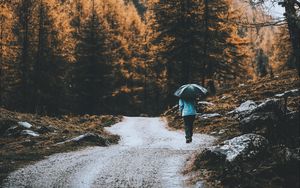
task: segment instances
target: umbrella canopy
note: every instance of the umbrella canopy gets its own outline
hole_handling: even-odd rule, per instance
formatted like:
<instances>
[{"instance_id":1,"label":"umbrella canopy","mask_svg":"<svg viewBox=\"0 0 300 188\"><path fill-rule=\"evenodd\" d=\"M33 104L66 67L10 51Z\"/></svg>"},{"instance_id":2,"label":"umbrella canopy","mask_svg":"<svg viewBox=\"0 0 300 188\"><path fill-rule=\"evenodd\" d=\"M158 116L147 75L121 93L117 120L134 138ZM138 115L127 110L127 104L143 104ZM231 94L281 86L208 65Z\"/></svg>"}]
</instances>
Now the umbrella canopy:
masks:
<instances>
[{"instance_id":1,"label":"umbrella canopy","mask_svg":"<svg viewBox=\"0 0 300 188\"><path fill-rule=\"evenodd\" d=\"M175 91L174 95L181 98L197 98L199 96L203 96L207 94L207 89L199 85L195 84L185 84L187 85L182 85L180 88Z\"/></svg>"}]
</instances>

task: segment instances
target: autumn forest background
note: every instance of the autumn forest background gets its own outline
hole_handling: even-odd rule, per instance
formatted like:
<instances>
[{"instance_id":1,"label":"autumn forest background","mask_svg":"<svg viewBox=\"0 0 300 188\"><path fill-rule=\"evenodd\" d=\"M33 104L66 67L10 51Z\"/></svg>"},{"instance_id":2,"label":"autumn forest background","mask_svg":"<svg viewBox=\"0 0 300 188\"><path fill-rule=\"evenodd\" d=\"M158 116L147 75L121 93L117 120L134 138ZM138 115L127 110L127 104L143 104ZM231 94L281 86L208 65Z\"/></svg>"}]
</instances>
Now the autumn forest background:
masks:
<instances>
[{"instance_id":1,"label":"autumn forest background","mask_svg":"<svg viewBox=\"0 0 300 188\"><path fill-rule=\"evenodd\" d=\"M79 0L0 0L0 106L8 109L45 115L72 114L115 114L138 115L142 114L157 115L178 101L173 95L176 88L185 83L199 83L208 88L213 95L217 89L231 87L231 83L257 79L263 77L272 77L275 72L299 67L300 32L299 25L299 0L272 1L284 7L285 14L279 18L272 15L257 1L225 0Z\"/></svg>"}]
</instances>

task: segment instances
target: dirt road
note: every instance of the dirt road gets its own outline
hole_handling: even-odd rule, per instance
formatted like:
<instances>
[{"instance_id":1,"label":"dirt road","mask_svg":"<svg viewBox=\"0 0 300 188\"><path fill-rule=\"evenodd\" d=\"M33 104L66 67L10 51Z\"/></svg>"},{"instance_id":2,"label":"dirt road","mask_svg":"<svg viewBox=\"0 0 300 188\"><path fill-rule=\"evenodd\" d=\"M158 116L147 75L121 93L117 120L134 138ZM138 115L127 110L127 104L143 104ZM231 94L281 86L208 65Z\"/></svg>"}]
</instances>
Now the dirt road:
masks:
<instances>
[{"instance_id":1,"label":"dirt road","mask_svg":"<svg viewBox=\"0 0 300 188\"><path fill-rule=\"evenodd\" d=\"M105 188L112 187L167 187L165 188L188 187L184 183L185 177L179 174L183 167L188 156L196 150L212 144L214 138L206 135L195 134L193 138L193 142L189 144L185 143L184 132L167 131L165 123L159 118L125 117L123 121L109 128L108 131L121 136L121 142L117 145L106 147L90 147L80 151L56 154L51 156L46 159L14 172L10 174L3 187L34 187L38 188L47 187L76 187L80 188L91 187L101 187Z\"/></svg>"}]
</instances>

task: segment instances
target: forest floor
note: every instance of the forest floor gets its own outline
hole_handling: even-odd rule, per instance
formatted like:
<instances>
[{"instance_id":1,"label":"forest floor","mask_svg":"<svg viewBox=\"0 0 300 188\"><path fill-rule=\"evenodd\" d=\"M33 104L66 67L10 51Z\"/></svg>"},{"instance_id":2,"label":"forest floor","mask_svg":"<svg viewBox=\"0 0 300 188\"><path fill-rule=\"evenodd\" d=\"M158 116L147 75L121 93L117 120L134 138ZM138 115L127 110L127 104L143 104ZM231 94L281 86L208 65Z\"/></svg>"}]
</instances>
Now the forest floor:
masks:
<instances>
[{"instance_id":1,"label":"forest floor","mask_svg":"<svg viewBox=\"0 0 300 188\"><path fill-rule=\"evenodd\" d=\"M5 177L6 178L9 173L19 168L45 158L45 157L55 153L77 150L84 147L98 145L104 146L117 143L119 139L119 136L108 133L103 128L121 121L122 117L120 116L102 115L104 116L88 115L74 116L66 115L59 118L14 112L1 108L0 109L0 185ZM77 141L63 142L65 141L87 133L91 134L84 139ZM32 127L26 128L18 125L18 122L26 122L32 125ZM24 134L26 129L31 131L35 134L40 136L33 136L29 134Z\"/></svg>"},{"instance_id":2,"label":"forest floor","mask_svg":"<svg viewBox=\"0 0 300 188\"><path fill-rule=\"evenodd\" d=\"M222 116L204 119L200 118L196 118L194 125L194 132L210 134L219 137L219 142L223 141L229 138L240 135L241 133L238 127L239 123L237 119L227 113L238 107L242 103L248 100L252 100L258 103L262 102L269 98L273 97L277 94L283 93L290 90L300 88L300 80L296 71L292 70L288 71L285 71L279 74L275 74L273 78L269 77L262 78L255 81L249 81L244 83L238 82L240 83L233 82L229 89L220 89L215 96L210 96L204 100L210 103L199 108L200 114L210 114L217 113ZM178 105L175 106L166 111L163 115L168 119L168 124L171 128L180 129L184 129L184 125L183 120L178 112ZM287 106L290 111L294 111L298 110L300 102L300 96L295 97L288 97Z\"/></svg>"},{"instance_id":3,"label":"forest floor","mask_svg":"<svg viewBox=\"0 0 300 188\"><path fill-rule=\"evenodd\" d=\"M216 95L208 97L204 100L209 103L197 106L200 107L200 112L194 123L194 132L208 134L216 137L219 139L216 143L220 144L224 141L243 134L239 126L239 121L237 117L227 113L239 107L244 102L248 100L254 101L259 104L265 101L269 98L274 98L275 94L280 94L291 90L300 88L300 80L295 70L286 70L271 77L267 76L254 81L240 82L233 82L230 88L218 90ZM178 112L178 105L175 106L166 111L163 115L167 118L169 126L175 129L184 129L183 120ZM205 174L199 175L199 177L195 177L195 179L206 179L212 183L213 187L223 186L218 179L212 180L211 178L217 178L223 175L216 176L216 172L208 172ZM287 98L287 107L289 111L299 111L300 106L300 96L293 96ZM212 118L201 118L201 115L206 114L216 114L220 115ZM299 185L299 178L294 177L296 181L290 184ZM273 167L263 163L263 167L271 169ZM280 99L283 104L285 99ZM299 147L299 142L294 144ZM272 179L273 177L266 176L267 178ZM262 187L268 184L261 184ZM190 170L196 170L191 167ZM202 169L203 172L208 169ZM258 170L254 168L253 171ZM285 143L281 144L285 146ZM196 161L196 156L194 156ZM299 175L299 168L298 173Z\"/></svg>"},{"instance_id":4,"label":"forest floor","mask_svg":"<svg viewBox=\"0 0 300 188\"><path fill-rule=\"evenodd\" d=\"M174 188L191 187L192 185L186 184L187 177L183 176L181 172L186 161L196 150L210 146L215 141L214 137L202 134L195 134L193 138L193 142L189 144L185 144L185 136L183 131L171 131L167 129L166 124L161 118L137 117L124 117L123 121L105 129L111 133L120 135L121 139L118 144L107 147L90 147L76 151L51 155L45 159L11 173L4 182L3 187L78 187L82 188L87 187L106 187L110 188L123 187L170 187Z\"/></svg>"}]
</instances>

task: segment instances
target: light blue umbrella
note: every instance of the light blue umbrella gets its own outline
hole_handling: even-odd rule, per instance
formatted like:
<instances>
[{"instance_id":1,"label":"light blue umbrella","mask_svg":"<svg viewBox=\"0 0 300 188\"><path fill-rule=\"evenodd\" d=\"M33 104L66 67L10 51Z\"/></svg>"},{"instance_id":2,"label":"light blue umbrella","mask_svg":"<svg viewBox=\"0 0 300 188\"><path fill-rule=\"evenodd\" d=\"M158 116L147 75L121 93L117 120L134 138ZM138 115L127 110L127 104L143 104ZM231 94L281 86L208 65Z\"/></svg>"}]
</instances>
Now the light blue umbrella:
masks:
<instances>
[{"instance_id":1,"label":"light blue umbrella","mask_svg":"<svg viewBox=\"0 0 300 188\"><path fill-rule=\"evenodd\" d=\"M196 98L201 96L205 96L207 93L208 92L207 89L199 85L195 84L185 84L187 85L182 85L180 88L175 91L174 95L181 98Z\"/></svg>"}]
</instances>

